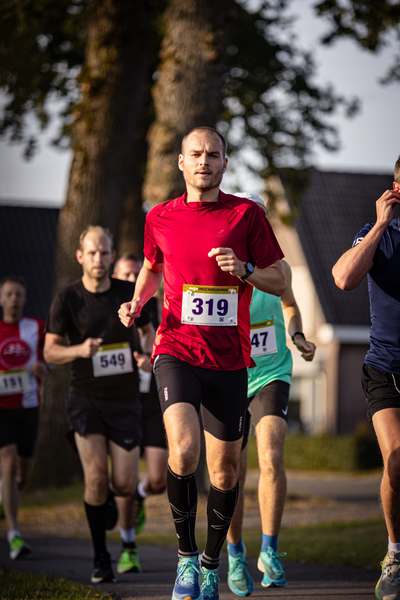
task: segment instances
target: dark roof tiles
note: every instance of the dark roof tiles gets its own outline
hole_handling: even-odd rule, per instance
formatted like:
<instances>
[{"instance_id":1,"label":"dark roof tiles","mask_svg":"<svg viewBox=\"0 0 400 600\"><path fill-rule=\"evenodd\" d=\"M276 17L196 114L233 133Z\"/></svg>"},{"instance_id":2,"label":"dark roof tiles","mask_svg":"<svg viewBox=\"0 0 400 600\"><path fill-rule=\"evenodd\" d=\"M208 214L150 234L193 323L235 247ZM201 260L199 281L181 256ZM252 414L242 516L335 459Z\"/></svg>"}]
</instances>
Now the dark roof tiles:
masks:
<instances>
[{"instance_id":1,"label":"dark roof tiles","mask_svg":"<svg viewBox=\"0 0 400 600\"><path fill-rule=\"evenodd\" d=\"M375 203L386 189L392 188L393 175L326 172L316 170L312 172L309 186L301 198L299 218L295 224L327 323L339 325L370 325L370 320L367 287L365 279L356 291L344 292L335 286L331 271L333 266L340 256L351 247L355 236L365 223L374 222L376 218Z\"/></svg>"}]
</instances>

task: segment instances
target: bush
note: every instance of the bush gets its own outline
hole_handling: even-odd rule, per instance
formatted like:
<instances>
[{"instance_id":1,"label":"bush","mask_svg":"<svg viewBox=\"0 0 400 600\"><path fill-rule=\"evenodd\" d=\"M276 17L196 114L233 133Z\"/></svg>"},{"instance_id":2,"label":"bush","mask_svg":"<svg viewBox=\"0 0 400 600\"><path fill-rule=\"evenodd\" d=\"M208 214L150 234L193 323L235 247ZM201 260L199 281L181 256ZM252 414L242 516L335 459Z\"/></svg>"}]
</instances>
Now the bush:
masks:
<instances>
[{"instance_id":1,"label":"bush","mask_svg":"<svg viewBox=\"0 0 400 600\"><path fill-rule=\"evenodd\" d=\"M285 444L285 467L292 470L339 471L352 471L379 468L382 464L380 451L376 438L363 431L350 435L336 436L330 435L312 436L301 433L288 434ZM257 452L255 436L249 436L248 461L249 468L258 468Z\"/></svg>"}]
</instances>

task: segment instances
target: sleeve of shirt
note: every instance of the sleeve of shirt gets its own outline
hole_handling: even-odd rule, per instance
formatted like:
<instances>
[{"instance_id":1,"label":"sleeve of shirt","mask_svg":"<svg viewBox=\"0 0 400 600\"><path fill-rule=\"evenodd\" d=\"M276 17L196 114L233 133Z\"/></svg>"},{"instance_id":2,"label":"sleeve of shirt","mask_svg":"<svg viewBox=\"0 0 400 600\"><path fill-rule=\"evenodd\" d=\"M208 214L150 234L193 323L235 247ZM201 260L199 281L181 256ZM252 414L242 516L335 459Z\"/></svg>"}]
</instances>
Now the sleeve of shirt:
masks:
<instances>
[{"instance_id":1,"label":"sleeve of shirt","mask_svg":"<svg viewBox=\"0 0 400 600\"><path fill-rule=\"evenodd\" d=\"M284 257L284 255L277 240L270 224L261 209L255 205L249 214L248 219L248 246L254 265L261 269L265 268L273 264L278 260Z\"/></svg>"},{"instance_id":2,"label":"sleeve of shirt","mask_svg":"<svg viewBox=\"0 0 400 600\"><path fill-rule=\"evenodd\" d=\"M371 223L367 223L356 235L353 242L352 247L354 247L358 245L372 228L373 224Z\"/></svg>"},{"instance_id":3,"label":"sleeve of shirt","mask_svg":"<svg viewBox=\"0 0 400 600\"><path fill-rule=\"evenodd\" d=\"M146 218L145 226L144 243L144 256L152 265L159 264L163 262L163 255L156 241L154 230L154 222L155 212L153 208L148 214Z\"/></svg>"},{"instance_id":4,"label":"sleeve of shirt","mask_svg":"<svg viewBox=\"0 0 400 600\"><path fill-rule=\"evenodd\" d=\"M68 318L68 312L67 308L65 304L65 298L59 292L54 299L50 308L49 314L46 323L45 329L45 333L50 333L55 334L60 336L64 336L67 332Z\"/></svg>"}]
</instances>

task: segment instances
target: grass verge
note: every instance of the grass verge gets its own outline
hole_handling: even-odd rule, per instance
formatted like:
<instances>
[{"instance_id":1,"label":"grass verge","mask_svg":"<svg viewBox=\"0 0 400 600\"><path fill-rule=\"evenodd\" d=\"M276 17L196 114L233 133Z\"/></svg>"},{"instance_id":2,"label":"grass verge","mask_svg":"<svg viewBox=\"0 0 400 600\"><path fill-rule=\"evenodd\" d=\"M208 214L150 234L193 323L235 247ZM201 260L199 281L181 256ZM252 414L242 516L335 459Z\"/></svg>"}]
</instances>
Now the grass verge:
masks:
<instances>
[{"instance_id":1,"label":"grass verge","mask_svg":"<svg viewBox=\"0 0 400 600\"><path fill-rule=\"evenodd\" d=\"M77 584L67 580L46 575L16 571L7 571L3 569L0 572L0 600L108 600L112 600L112 596L100 591L95 591L83 585Z\"/></svg>"},{"instance_id":2,"label":"grass verge","mask_svg":"<svg viewBox=\"0 0 400 600\"><path fill-rule=\"evenodd\" d=\"M385 554L387 546L387 536L384 522L381 518L363 521L338 523L331 523L314 526L299 527L281 530L279 538L279 551L287 552L287 559L295 561L340 566L345 566L378 570ZM174 535L160 534L156 535L144 532L137 539L139 545L160 545L170 547L177 547L176 537ZM261 535L260 530L244 530L243 536L248 556L257 557L260 551ZM199 548L205 548L205 532L197 532L196 537ZM226 552L226 543L222 551Z\"/></svg>"}]
</instances>

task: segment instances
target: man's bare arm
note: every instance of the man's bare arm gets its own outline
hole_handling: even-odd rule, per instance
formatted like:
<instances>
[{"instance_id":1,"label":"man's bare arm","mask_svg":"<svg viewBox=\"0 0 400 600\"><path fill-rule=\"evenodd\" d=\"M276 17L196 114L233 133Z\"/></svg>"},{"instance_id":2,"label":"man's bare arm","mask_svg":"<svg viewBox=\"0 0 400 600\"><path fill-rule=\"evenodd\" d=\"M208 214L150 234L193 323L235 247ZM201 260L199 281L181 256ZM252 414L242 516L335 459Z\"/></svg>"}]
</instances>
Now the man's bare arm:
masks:
<instances>
[{"instance_id":1,"label":"man's bare arm","mask_svg":"<svg viewBox=\"0 0 400 600\"><path fill-rule=\"evenodd\" d=\"M140 315L141 310L146 302L152 297L157 290L161 282L162 274L162 262L153 266L146 258L140 272L136 283L134 295L131 301L122 304L118 312L119 317L124 326L129 327L133 324L134 320Z\"/></svg>"},{"instance_id":2,"label":"man's bare arm","mask_svg":"<svg viewBox=\"0 0 400 600\"><path fill-rule=\"evenodd\" d=\"M282 263L287 282L287 287L281 298L285 326L291 338L294 333L303 331L301 314L292 289L292 278L290 266L286 261L282 261ZM315 344L305 339L299 334L294 337L294 343L300 352L305 361L312 361L314 357L316 348Z\"/></svg>"},{"instance_id":3,"label":"man's bare arm","mask_svg":"<svg viewBox=\"0 0 400 600\"><path fill-rule=\"evenodd\" d=\"M336 284L341 290L349 291L358 287L364 277L373 266L373 258L377 247L384 232L393 218L395 206L400 204L400 193L395 190L388 190L377 200L376 205L377 219L375 224L361 242L343 254L334 266L332 272Z\"/></svg>"},{"instance_id":4,"label":"man's bare arm","mask_svg":"<svg viewBox=\"0 0 400 600\"><path fill-rule=\"evenodd\" d=\"M91 358L97 351L103 340L102 338L88 338L81 344L69 346L65 346L63 343L63 337L52 333L46 333L45 337L44 352L44 357L47 363L54 365L64 365L69 363L78 358Z\"/></svg>"},{"instance_id":5,"label":"man's bare arm","mask_svg":"<svg viewBox=\"0 0 400 600\"><path fill-rule=\"evenodd\" d=\"M278 296L282 295L286 288L286 278L283 269L281 259L271 265L262 269L254 268L254 272L245 280L250 284L260 290L267 293ZM247 273L243 261L239 260L232 249L228 248L213 248L208 254L209 258L215 256L218 265L222 271L228 272L235 276L242 277Z\"/></svg>"}]
</instances>

